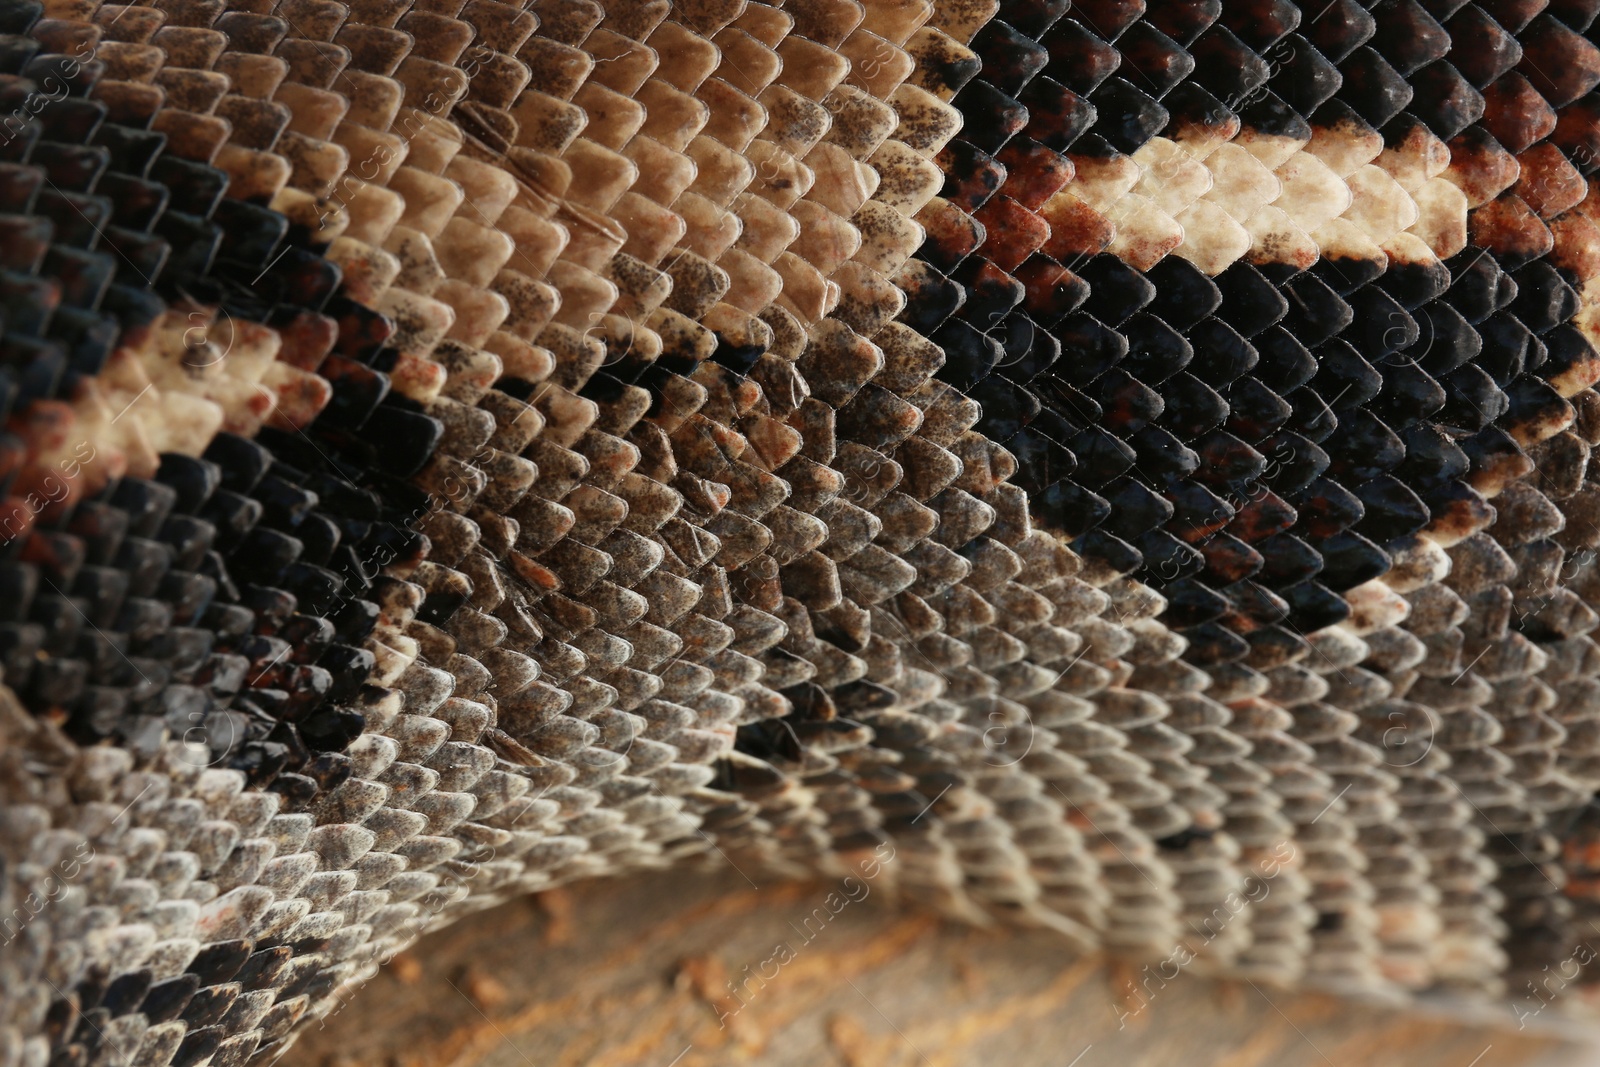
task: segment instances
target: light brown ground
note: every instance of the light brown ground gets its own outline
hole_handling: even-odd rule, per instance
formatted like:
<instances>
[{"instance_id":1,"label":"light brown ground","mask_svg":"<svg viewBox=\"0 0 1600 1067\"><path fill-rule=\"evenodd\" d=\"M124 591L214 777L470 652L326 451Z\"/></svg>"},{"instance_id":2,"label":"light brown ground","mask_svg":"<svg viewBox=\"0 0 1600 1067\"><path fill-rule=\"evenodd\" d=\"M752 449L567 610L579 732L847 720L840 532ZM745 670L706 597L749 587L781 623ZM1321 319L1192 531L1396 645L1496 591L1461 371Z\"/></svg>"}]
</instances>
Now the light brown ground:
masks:
<instances>
[{"instance_id":1,"label":"light brown ground","mask_svg":"<svg viewBox=\"0 0 1600 1067\"><path fill-rule=\"evenodd\" d=\"M322 1027L306 1034L281 1062L288 1067L818 1067L1496 1067L1600 1064L1600 1052L1550 1031L1555 1005L1520 1034L1508 1009L1483 1021L1427 1010L1401 1010L1182 974L1140 999L1127 991L1141 974L1098 957L1076 957L1051 933L974 929L893 907L875 890L824 919L802 922L841 888L835 883L753 885L725 866L719 871L666 873L589 885L514 901L432 935L398 958ZM729 993L728 982L741 983L743 1007Z\"/></svg>"}]
</instances>

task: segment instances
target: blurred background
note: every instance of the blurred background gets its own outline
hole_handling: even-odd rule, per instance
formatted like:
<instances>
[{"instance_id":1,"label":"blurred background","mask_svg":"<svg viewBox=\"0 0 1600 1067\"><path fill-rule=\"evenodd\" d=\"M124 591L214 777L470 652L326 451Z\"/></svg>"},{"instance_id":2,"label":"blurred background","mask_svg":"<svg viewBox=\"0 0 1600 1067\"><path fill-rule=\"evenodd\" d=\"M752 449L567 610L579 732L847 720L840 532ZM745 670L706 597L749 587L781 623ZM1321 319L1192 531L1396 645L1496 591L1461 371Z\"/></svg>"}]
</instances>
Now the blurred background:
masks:
<instances>
[{"instance_id":1,"label":"blurred background","mask_svg":"<svg viewBox=\"0 0 1600 1067\"><path fill-rule=\"evenodd\" d=\"M299 1067L702 1067L747 1064L769 1067L1474 1067L1600 1067L1600 1031L1575 1020L1577 990L1473 1005L1424 1000L1410 1005L1380 1003L1204 977L1176 962L1147 969L1077 952L1051 932L973 928L897 905L875 884L752 880L720 863L717 868L600 882L514 900L430 936L393 960L322 1027L308 1032L282 1062Z\"/></svg>"}]
</instances>

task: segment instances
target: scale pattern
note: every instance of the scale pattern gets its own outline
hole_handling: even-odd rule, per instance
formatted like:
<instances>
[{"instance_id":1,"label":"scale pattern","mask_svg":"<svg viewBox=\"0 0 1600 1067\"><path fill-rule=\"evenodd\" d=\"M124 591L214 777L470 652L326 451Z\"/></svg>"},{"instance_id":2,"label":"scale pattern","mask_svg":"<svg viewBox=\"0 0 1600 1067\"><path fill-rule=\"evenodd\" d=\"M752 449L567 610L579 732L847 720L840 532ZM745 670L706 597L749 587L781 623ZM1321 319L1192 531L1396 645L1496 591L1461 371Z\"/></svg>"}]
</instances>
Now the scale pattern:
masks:
<instances>
[{"instance_id":1,"label":"scale pattern","mask_svg":"<svg viewBox=\"0 0 1600 1067\"><path fill-rule=\"evenodd\" d=\"M1023 922L1140 959L1190 949L1204 971L1353 992L1496 992L1571 957L1600 897L1600 473L1588 465L1600 437L1600 0L1155 0L354 0L0 0L0 1067L228 1067L273 1059L420 934L516 894L629 870L724 859L778 873L843 875L892 844L882 875L907 897L976 923Z\"/></svg>"}]
</instances>

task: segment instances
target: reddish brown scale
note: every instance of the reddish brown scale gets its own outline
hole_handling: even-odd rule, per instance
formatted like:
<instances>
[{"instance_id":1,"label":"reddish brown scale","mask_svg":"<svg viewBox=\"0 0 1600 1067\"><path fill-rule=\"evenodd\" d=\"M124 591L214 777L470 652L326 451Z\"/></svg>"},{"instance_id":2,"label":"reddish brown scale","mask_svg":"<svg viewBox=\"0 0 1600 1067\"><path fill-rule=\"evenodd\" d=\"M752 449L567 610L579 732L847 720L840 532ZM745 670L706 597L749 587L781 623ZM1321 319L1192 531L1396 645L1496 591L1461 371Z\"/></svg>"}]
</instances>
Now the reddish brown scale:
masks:
<instances>
[{"instance_id":1,"label":"reddish brown scale","mask_svg":"<svg viewBox=\"0 0 1600 1067\"><path fill-rule=\"evenodd\" d=\"M1110 244L1115 235L1115 228L1103 215L1075 199L1058 198L1045 205L1041 212L1051 231L1049 239L1042 247L1042 251L1052 259L1062 262L1080 262L1100 253Z\"/></svg>"},{"instance_id":2,"label":"reddish brown scale","mask_svg":"<svg viewBox=\"0 0 1600 1067\"><path fill-rule=\"evenodd\" d=\"M329 316L310 312L302 312L277 328L282 344L278 354L279 360L301 370L314 373L331 352L339 337L339 323Z\"/></svg>"},{"instance_id":3,"label":"reddish brown scale","mask_svg":"<svg viewBox=\"0 0 1600 1067\"><path fill-rule=\"evenodd\" d=\"M278 387L276 394L276 406L271 412L268 424L276 429L300 431L311 425L328 404L333 394L331 385L321 377L306 375L297 377Z\"/></svg>"},{"instance_id":4,"label":"reddish brown scale","mask_svg":"<svg viewBox=\"0 0 1600 1067\"><path fill-rule=\"evenodd\" d=\"M915 218L926 230L926 239L923 249L923 257L948 271L982 244L985 235L981 224L949 202L936 199L919 211Z\"/></svg>"},{"instance_id":5,"label":"reddish brown scale","mask_svg":"<svg viewBox=\"0 0 1600 1067\"><path fill-rule=\"evenodd\" d=\"M1600 165L1600 94L1593 94L1562 109L1550 138L1584 174L1593 174Z\"/></svg>"},{"instance_id":6,"label":"reddish brown scale","mask_svg":"<svg viewBox=\"0 0 1600 1067\"><path fill-rule=\"evenodd\" d=\"M1519 153L1551 134L1556 127L1556 113L1542 94L1521 73L1513 73L1505 76L1484 90L1485 110L1482 126L1510 152ZM1452 165L1463 157L1452 140ZM1469 150L1463 161L1471 166L1476 160Z\"/></svg>"},{"instance_id":7,"label":"reddish brown scale","mask_svg":"<svg viewBox=\"0 0 1600 1067\"><path fill-rule=\"evenodd\" d=\"M996 157L1007 169L1005 194L1029 210L1036 212L1074 178L1075 170L1069 159L1041 144L1025 137L1011 139Z\"/></svg>"},{"instance_id":8,"label":"reddish brown scale","mask_svg":"<svg viewBox=\"0 0 1600 1067\"><path fill-rule=\"evenodd\" d=\"M1579 279L1600 278L1600 225L1584 214L1577 212L1571 212L1551 222L1550 227L1556 244L1549 260L1556 266L1570 272Z\"/></svg>"},{"instance_id":9,"label":"reddish brown scale","mask_svg":"<svg viewBox=\"0 0 1600 1067\"><path fill-rule=\"evenodd\" d=\"M1554 240L1548 228L1520 197L1508 193L1474 212L1469 221L1470 238L1473 244L1488 249L1509 267L1522 266L1546 255L1554 248Z\"/></svg>"},{"instance_id":10,"label":"reddish brown scale","mask_svg":"<svg viewBox=\"0 0 1600 1067\"><path fill-rule=\"evenodd\" d=\"M995 197L975 213L975 218L988 234L983 246L985 254L995 265L1008 272L1016 270L1023 261L1044 245L1051 236L1050 223L1003 193Z\"/></svg>"},{"instance_id":11,"label":"reddish brown scale","mask_svg":"<svg viewBox=\"0 0 1600 1067\"><path fill-rule=\"evenodd\" d=\"M1548 221L1564 213L1583 201L1588 192L1588 186L1583 176L1556 144L1545 141L1518 155L1521 175L1512 191L1526 203L1529 208L1543 220Z\"/></svg>"}]
</instances>

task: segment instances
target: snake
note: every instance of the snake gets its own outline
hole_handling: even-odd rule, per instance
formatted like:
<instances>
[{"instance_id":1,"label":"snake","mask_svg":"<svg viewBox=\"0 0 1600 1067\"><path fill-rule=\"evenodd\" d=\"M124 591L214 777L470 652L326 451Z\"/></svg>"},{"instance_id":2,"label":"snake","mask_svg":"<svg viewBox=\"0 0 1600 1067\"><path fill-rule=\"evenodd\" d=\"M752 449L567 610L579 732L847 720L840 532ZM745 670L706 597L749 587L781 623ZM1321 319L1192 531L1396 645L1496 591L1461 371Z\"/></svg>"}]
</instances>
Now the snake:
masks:
<instances>
[{"instance_id":1,"label":"snake","mask_svg":"<svg viewBox=\"0 0 1600 1067\"><path fill-rule=\"evenodd\" d=\"M725 860L779 877L861 878L964 922L1030 926L1071 945L1267 983L1355 994L1499 996L1552 971L1578 978L1600 908L1600 471L1587 467L1600 435L1600 61L1592 0L154 0L0 0L0 1067L236 1067L273 1062L406 947L468 913L553 886Z\"/></svg>"}]
</instances>

